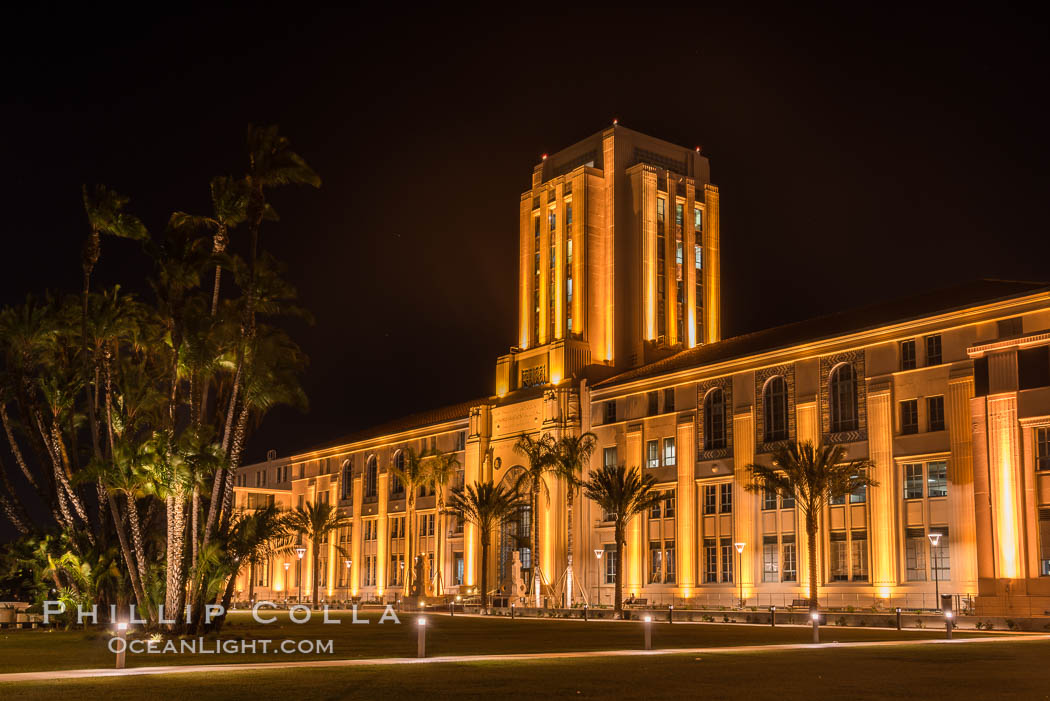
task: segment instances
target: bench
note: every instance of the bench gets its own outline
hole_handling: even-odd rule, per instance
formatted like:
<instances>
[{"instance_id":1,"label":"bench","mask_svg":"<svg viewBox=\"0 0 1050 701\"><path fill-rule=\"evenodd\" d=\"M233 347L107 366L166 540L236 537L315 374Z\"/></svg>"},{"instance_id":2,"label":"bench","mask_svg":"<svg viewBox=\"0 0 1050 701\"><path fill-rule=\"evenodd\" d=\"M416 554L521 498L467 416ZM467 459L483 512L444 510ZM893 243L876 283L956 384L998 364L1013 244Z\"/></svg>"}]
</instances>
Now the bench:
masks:
<instances>
[{"instance_id":1,"label":"bench","mask_svg":"<svg viewBox=\"0 0 1050 701\"><path fill-rule=\"evenodd\" d=\"M643 607L648 605L648 600L645 598L637 598L625 603L625 605L633 607Z\"/></svg>"},{"instance_id":2,"label":"bench","mask_svg":"<svg viewBox=\"0 0 1050 701\"><path fill-rule=\"evenodd\" d=\"M793 599L791 606L793 608L808 608L810 604L810 599Z\"/></svg>"}]
</instances>

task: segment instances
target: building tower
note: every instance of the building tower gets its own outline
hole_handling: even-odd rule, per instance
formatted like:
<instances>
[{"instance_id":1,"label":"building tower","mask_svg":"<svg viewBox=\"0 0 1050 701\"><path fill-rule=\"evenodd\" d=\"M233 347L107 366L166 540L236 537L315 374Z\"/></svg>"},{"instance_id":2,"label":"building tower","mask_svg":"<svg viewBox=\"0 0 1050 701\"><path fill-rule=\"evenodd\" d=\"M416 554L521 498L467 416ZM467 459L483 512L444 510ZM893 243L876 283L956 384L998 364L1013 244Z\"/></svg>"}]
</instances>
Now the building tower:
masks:
<instances>
[{"instance_id":1,"label":"building tower","mask_svg":"<svg viewBox=\"0 0 1050 701\"><path fill-rule=\"evenodd\" d=\"M709 160L696 149L687 149L616 125L541 160L533 169L530 189L521 194L519 212L518 345L497 361L497 394L574 377L597 377L653 361L672 352L720 340L720 266L718 189L710 183Z\"/></svg>"}]
</instances>

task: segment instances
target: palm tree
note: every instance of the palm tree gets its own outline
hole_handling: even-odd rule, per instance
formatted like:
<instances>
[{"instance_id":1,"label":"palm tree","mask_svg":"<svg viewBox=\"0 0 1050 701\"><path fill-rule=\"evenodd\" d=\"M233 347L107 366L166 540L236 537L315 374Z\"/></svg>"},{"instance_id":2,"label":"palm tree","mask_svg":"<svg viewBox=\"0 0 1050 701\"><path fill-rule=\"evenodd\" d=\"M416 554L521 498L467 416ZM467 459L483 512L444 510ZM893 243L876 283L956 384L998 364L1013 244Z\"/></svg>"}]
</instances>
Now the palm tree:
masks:
<instances>
[{"instance_id":1,"label":"palm tree","mask_svg":"<svg viewBox=\"0 0 1050 701\"><path fill-rule=\"evenodd\" d=\"M556 476L565 482L567 490L567 560L565 602L567 608L572 608L573 564L573 509L575 493L582 484L581 475L597 445L597 436L589 431L578 436L566 435L556 441L554 445L554 462L553 471Z\"/></svg>"},{"instance_id":2,"label":"palm tree","mask_svg":"<svg viewBox=\"0 0 1050 701\"><path fill-rule=\"evenodd\" d=\"M614 518L614 533L616 558L614 608L616 617L622 616L622 581L624 565L622 554L626 539L626 527L631 520L654 506L663 499L663 494L656 489L656 479L651 475L641 476L637 468L629 469L622 465L607 465L596 471L592 470L587 481L583 484L584 494Z\"/></svg>"},{"instance_id":3,"label":"palm tree","mask_svg":"<svg viewBox=\"0 0 1050 701\"><path fill-rule=\"evenodd\" d=\"M549 498L549 492L544 477L554 470L554 439L547 433L536 439L523 432L514 446L514 451L526 458L528 466L515 466L512 470L517 470L517 475L514 479L513 488L519 493L528 493L533 534L531 546L532 556L533 594L538 608L541 600L539 500L541 492ZM509 470L505 478L511 478Z\"/></svg>"},{"instance_id":4,"label":"palm tree","mask_svg":"<svg viewBox=\"0 0 1050 701\"><path fill-rule=\"evenodd\" d=\"M436 508L438 519L436 534L435 552L439 559L435 564L433 575L433 590L435 594L439 594L440 574L443 570L443 560L441 556L444 551L443 536L445 532L444 516L445 496L445 489L456 473L459 466L459 462L454 453L435 450L428 452L425 458L428 464L428 486L434 490L436 495Z\"/></svg>"},{"instance_id":5,"label":"palm tree","mask_svg":"<svg viewBox=\"0 0 1050 701\"><path fill-rule=\"evenodd\" d=\"M316 608L318 604L318 565L321 542L334 532L347 527L352 523L352 518L339 514L338 509L327 503L311 503L303 507L299 507L287 514L285 524L288 530L297 534L310 542L312 562L311 567L312 604ZM336 543L335 547L340 556L345 557L350 555ZM286 546L286 551L293 546Z\"/></svg>"},{"instance_id":6,"label":"palm tree","mask_svg":"<svg viewBox=\"0 0 1050 701\"><path fill-rule=\"evenodd\" d=\"M808 558L810 611L817 611L818 581L816 551L819 518L830 499L844 496L861 487L878 485L867 474L873 465L868 459L846 460L846 448L840 445L814 445L808 441L778 445L773 452L771 465L751 464L747 466L753 480L745 488L753 493L761 489L773 491L780 497L794 499L806 522Z\"/></svg>"},{"instance_id":7,"label":"palm tree","mask_svg":"<svg viewBox=\"0 0 1050 701\"><path fill-rule=\"evenodd\" d=\"M517 492L506 490L500 485L494 485L490 482L476 483L452 491L445 513L457 516L463 521L471 523L478 528L481 545L480 581L482 597L481 606L483 611L487 610L488 602L488 564L490 544L493 530L514 517L523 505Z\"/></svg>"},{"instance_id":8,"label":"palm tree","mask_svg":"<svg viewBox=\"0 0 1050 701\"><path fill-rule=\"evenodd\" d=\"M400 466L396 460L390 466L391 474L400 481L406 491L406 506L405 563L407 571L403 585L403 590L406 595L410 590L413 574L415 570L413 556L413 529L415 514L416 495L420 488L426 486L429 482L429 462L409 446L401 451L404 458Z\"/></svg>"}]
</instances>

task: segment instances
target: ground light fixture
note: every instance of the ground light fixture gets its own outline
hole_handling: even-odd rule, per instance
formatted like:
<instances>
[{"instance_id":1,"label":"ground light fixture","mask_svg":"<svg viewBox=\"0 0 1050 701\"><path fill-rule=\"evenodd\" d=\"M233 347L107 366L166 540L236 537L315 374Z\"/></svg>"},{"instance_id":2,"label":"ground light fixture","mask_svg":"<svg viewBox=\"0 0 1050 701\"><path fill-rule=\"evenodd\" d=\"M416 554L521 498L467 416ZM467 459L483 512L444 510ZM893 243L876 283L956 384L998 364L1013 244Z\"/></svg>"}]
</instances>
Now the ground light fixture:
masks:
<instances>
[{"instance_id":1,"label":"ground light fixture","mask_svg":"<svg viewBox=\"0 0 1050 701\"><path fill-rule=\"evenodd\" d=\"M300 546L295 548L295 552L299 560L297 592L297 599L298 603L301 603L302 585L301 579L302 571L302 560L306 552L306 547Z\"/></svg>"},{"instance_id":2,"label":"ground light fixture","mask_svg":"<svg viewBox=\"0 0 1050 701\"><path fill-rule=\"evenodd\" d=\"M946 634L946 639L950 640L952 639L953 623L954 614L952 610L947 610L944 614L945 618Z\"/></svg>"},{"instance_id":3,"label":"ground light fixture","mask_svg":"<svg viewBox=\"0 0 1050 701\"><path fill-rule=\"evenodd\" d=\"M425 617L421 616L416 618L417 628L417 658L426 658L426 631L427 621Z\"/></svg>"},{"instance_id":4,"label":"ground light fixture","mask_svg":"<svg viewBox=\"0 0 1050 701\"><path fill-rule=\"evenodd\" d=\"M652 645L651 628L652 616L646 614L643 618L644 626L644 641L646 650L652 650Z\"/></svg>"},{"instance_id":5,"label":"ground light fixture","mask_svg":"<svg viewBox=\"0 0 1050 701\"><path fill-rule=\"evenodd\" d=\"M116 654L115 669L125 669L126 651L127 644L126 639L128 626L128 622L118 622L116 625L116 637L121 641L120 646Z\"/></svg>"},{"instance_id":6,"label":"ground light fixture","mask_svg":"<svg viewBox=\"0 0 1050 701\"><path fill-rule=\"evenodd\" d=\"M818 611L814 611L809 615L811 616L813 632L813 643L819 643L819 627L820 615Z\"/></svg>"}]
</instances>

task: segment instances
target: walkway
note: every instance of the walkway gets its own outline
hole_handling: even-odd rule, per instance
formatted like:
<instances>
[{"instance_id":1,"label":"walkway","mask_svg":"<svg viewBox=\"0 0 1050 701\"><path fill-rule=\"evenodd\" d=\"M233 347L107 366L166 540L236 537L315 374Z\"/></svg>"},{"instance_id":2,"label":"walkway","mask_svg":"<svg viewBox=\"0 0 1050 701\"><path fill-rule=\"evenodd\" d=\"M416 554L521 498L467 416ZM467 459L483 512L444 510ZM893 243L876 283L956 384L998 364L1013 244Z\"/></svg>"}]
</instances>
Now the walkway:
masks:
<instances>
[{"instance_id":1,"label":"walkway","mask_svg":"<svg viewBox=\"0 0 1050 701\"><path fill-rule=\"evenodd\" d=\"M932 645L948 645L1029 641L1049 641L1050 635L1022 634L985 638L939 639L837 643L807 643L643 650L620 650L552 653L527 653L496 655L468 655L419 658L386 658L275 662L271 663L219 664L157 666L122 669L79 669L0 674L0 683L92 678L199 673L234 672L309 668L362 667L415 664L458 663L493 661L505 662L605 657L622 657L688 654L729 654L775 652L801 650Z\"/></svg>"}]
</instances>

